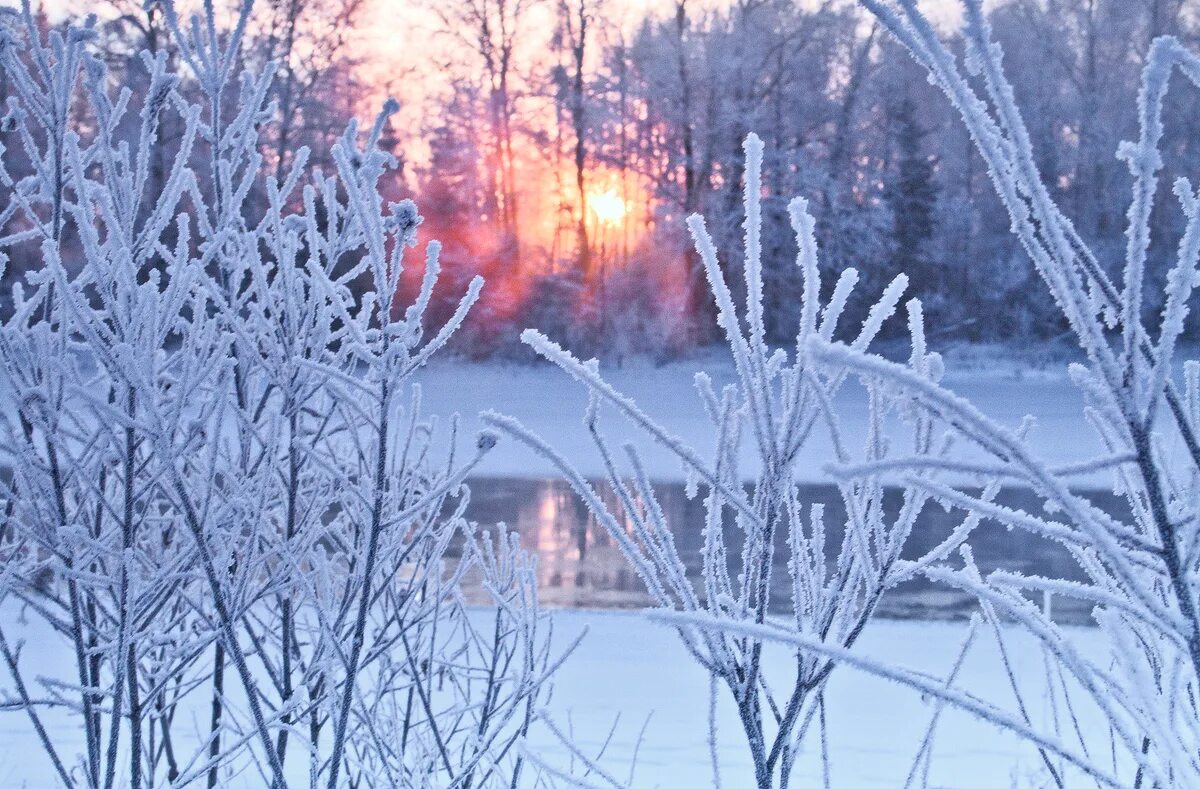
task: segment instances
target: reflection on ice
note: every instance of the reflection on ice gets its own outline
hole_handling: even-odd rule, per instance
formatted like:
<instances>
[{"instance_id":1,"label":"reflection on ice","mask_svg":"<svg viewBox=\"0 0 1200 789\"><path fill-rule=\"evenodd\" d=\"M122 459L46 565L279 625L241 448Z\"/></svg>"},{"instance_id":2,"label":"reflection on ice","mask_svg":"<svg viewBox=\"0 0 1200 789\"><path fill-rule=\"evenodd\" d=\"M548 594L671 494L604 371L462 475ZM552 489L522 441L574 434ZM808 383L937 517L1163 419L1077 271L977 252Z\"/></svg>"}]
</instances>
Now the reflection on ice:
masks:
<instances>
[{"instance_id":1,"label":"reflection on ice","mask_svg":"<svg viewBox=\"0 0 1200 789\"><path fill-rule=\"evenodd\" d=\"M641 582L607 532L598 524L564 481L551 479L473 478L468 517L486 528L502 522L518 532L523 546L538 557L539 595L544 606L578 608L635 608L650 604ZM984 522L973 542L976 561L984 572L999 568L1077 580L1082 578L1072 558L1062 547L1028 534ZM972 600L960 592L915 581L883 598L879 613L885 617L930 619L965 618L973 609ZM703 496L689 500L682 484L657 485L660 503L690 577L699 580ZM922 514L907 547L914 555L929 549L961 521L962 513L944 511L931 503ZM834 486L810 485L801 488L804 504L824 503L831 545L840 538L841 500ZM787 576L782 564L786 551L778 550L771 601L781 612L789 606ZM1088 610L1072 600L1054 600L1055 617L1070 622L1087 622ZM1040 504L1027 490L1002 490L1000 502L1034 512ZM1109 494L1098 493L1091 497L1098 506L1120 515L1124 503ZM733 557L741 543L733 523L725 524ZM602 496L614 495L601 485Z\"/></svg>"}]
</instances>

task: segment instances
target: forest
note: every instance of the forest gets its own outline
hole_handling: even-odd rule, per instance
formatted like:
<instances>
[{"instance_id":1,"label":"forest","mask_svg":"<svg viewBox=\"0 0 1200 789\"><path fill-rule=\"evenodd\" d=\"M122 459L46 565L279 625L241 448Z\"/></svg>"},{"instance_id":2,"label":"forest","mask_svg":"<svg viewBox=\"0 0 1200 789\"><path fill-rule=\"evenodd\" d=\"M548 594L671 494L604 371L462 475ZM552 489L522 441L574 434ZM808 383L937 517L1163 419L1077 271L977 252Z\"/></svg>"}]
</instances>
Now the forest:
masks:
<instances>
[{"instance_id":1,"label":"forest","mask_svg":"<svg viewBox=\"0 0 1200 789\"><path fill-rule=\"evenodd\" d=\"M1066 325L1038 319L1049 305L987 182L986 167L950 106L899 46L856 3L744 0L647 4L602 0L409 0L399 5L373 0L272 0L255 4L247 29L246 68L277 64L264 140L265 166L279 175L305 145L312 165L327 167L345 116L372 117L388 95L400 103L383 130L382 146L402 161L383 186L387 193L419 200L428 237L442 239L447 281L460 286L479 273L491 284L454 346L473 358L522 356L515 334L528 325L553 333L581 353L663 359L718 339L701 266L683 224L692 211L722 218L712 232L724 251L740 232L744 136L753 131L766 141L763 181L767 336L783 343L794 333L800 288L786 204L793 194L808 198L816 219L823 281L829 284L849 265L878 287L903 270L926 300L926 310L955 342L1051 347L1065 338ZM1129 188L1128 170L1115 153L1134 125L1138 78L1150 40L1165 33L1191 43L1200 35L1200 14L1184 0L1012 0L987 5L996 40L1011 54L1007 72L1028 122L1039 170L1105 266L1114 266L1123 244L1123 209L1102 196ZM175 58L161 10L129 0L104 0L64 11L97 13L99 42L117 79L139 95L147 89L145 70L130 54L143 48ZM1168 107L1163 150L1170 166L1185 170L1196 165L1197 91L1185 84ZM1183 225L1168 211L1155 214L1150 273L1160 282ZM161 178L182 127L164 118L152 177ZM398 15L402 42L384 43L361 32ZM932 3L951 44L959 52L953 3ZM437 292L432 314L449 314L454 287ZM720 264L735 273L743 261L732 251ZM9 281L32 264L15 255ZM267 197L259 193L248 210L264 211ZM0 99L11 92L0 74ZM419 276L401 284L415 292Z\"/></svg>"}]
</instances>

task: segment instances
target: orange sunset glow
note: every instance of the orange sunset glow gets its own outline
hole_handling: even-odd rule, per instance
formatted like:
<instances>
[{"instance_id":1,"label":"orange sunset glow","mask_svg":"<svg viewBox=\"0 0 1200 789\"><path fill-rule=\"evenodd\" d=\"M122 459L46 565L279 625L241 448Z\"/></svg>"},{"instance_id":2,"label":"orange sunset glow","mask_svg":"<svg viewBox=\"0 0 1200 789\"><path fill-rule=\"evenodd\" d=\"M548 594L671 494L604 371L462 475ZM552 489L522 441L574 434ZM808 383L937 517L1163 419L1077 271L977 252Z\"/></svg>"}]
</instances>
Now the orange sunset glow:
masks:
<instances>
[{"instance_id":1,"label":"orange sunset glow","mask_svg":"<svg viewBox=\"0 0 1200 789\"><path fill-rule=\"evenodd\" d=\"M629 211L629 205L619 194L610 191L594 192L588 198L589 207L601 224L609 226L615 226L621 223Z\"/></svg>"}]
</instances>

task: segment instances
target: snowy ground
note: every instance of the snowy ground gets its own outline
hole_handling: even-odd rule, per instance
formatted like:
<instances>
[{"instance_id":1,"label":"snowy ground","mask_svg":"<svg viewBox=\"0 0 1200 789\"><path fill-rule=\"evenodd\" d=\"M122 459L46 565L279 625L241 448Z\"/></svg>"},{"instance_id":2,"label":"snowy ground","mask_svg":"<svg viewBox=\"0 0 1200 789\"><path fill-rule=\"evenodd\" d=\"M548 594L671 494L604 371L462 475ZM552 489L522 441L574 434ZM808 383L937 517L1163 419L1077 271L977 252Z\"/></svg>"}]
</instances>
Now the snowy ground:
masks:
<instances>
[{"instance_id":1,"label":"snowy ground","mask_svg":"<svg viewBox=\"0 0 1200 789\"><path fill-rule=\"evenodd\" d=\"M425 412L445 417L457 411L463 418L463 447L472 441L479 424L475 414L490 408L515 417L538 432L588 476L603 476L603 469L581 422L587 399L583 386L547 362L535 366L441 361L419 372ZM1007 359L972 360L967 364L950 363L944 383L1003 425L1015 429L1027 413L1038 413L1038 425L1029 438L1034 451L1055 465L1094 457L1101 447L1083 418L1081 397L1067 377L1064 363L1033 371ZM718 387L735 380L732 365L726 358L713 355L657 366L639 359L618 368L600 368L613 387L631 397L653 418L707 457L711 452L712 433L693 385L693 374L703 369ZM635 440L653 477L662 481L683 479L681 466L666 449L656 445L610 408L602 421L614 447ZM507 440L491 452L478 472L485 476L538 477L555 474L550 462ZM858 441L865 435L867 409L862 388L849 381L834 404L847 440ZM830 439L824 431L816 430L803 451L798 469L802 482L828 481L821 468L833 454ZM748 446L743 447L743 473L752 473L755 466ZM1099 477L1095 483L1107 484L1107 477Z\"/></svg>"},{"instance_id":2,"label":"snowy ground","mask_svg":"<svg viewBox=\"0 0 1200 789\"><path fill-rule=\"evenodd\" d=\"M678 789L712 784L706 740L707 678L688 658L673 633L633 613L559 612L555 619L564 635L586 625L590 630L578 653L563 667L552 709L558 718L570 713L584 745L595 748L617 714L621 715L618 741L609 750L611 771L620 775L642 723L650 715L632 786ZM847 669L838 669L831 680L827 710L833 786L842 789L902 786L926 729L933 708L905 688ZM929 786L945 789L982 789L1039 786L1037 753L1013 737L956 712L946 711L940 719ZM878 621L869 627L859 646L863 653L897 665L943 674L952 664L966 631L966 624ZM1011 695L993 638L980 634L960 674L960 686L1011 708ZM737 789L753 786L752 774L732 705L720 704L718 719L722 787ZM1005 634L1018 677L1041 677L1041 654L1024 634ZM815 747L799 763L795 786L820 786L821 770ZM1032 679L1024 688L1034 722L1043 722L1042 682ZM1096 630L1072 630L1081 647L1090 652L1101 648ZM768 672L782 670L788 656L778 650L770 655ZM1095 733L1095 722L1083 716L1082 727Z\"/></svg>"},{"instance_id":3,"label":"snowy ground","mask_svg":"<svg viewBox=\"0 0 1200 789\"><path fill-rule=\"evenodd\" d=\"M587 626L587 637L559 673L549 711L564 729L570 727L579 746L587 753L598 753L617 715L621 716L602 763L612 773L627 778L635 741L646 723L631 786L687 789L711 785L706 737L707 681L699 668L691 664L672 632L631 612L559 611L554 614L556 639L565 644ZM833 677L828 699L828 719L833 785L841 789L902 786L933 708L907 689L842 668ZM1037 754L1014 738L949 710L941 719L929 786L947 789L996 789L1037 785ZM950 666L966 629L964 624L885 621L872 624L859 645L864 654L940 674ZM0 713L0 787L50 787L48 765L22 713ZM993 640L981 633L960 677L962 686L1006 705L1011 700ZM732 706L721 703L718 711L719 747L723 788L734 789L753 786ZM70 657L65 648L31 637L23 661L41 676L69 671ZM1017 675L1039 677L1040 658L1025 636L1009 634ZM819 786L820 766L814 749L801 759L795 786ZM1026 687L1034 721L1044 720L1040 680L1031 679ZM1076 630L1073 636L1089 651L1099 648L1096 631ZM540 750L552 764L566 765L568 757L559 747ZM786 655L780 651L769 654L769 672L786 668ZM72 737L71 728L51 725L52 735ZM20 629L11 625L10 638ZM307 783L297 774L297 786Z\"/></svg>"}]
</instances>

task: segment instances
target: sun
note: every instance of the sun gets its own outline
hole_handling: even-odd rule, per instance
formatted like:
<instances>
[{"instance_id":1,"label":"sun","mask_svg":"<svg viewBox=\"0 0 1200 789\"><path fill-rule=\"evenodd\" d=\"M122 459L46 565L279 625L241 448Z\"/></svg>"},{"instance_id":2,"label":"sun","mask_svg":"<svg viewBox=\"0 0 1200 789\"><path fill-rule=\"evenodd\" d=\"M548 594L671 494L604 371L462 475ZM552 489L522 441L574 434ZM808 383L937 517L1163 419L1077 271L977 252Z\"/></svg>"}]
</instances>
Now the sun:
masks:
<instances>
[{"instance_id":1,"label":"sun","mask_svg":"<svg viewBox=\"0 0 1200 789\"><path fill-rule=\"evenodd\" d=\"M588 199L589 207L599 223L606 225L617 225L622 221L628 212L628 206L625 200L612 189L591 194Z\"/></svg>"}]
</instances>

